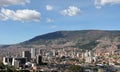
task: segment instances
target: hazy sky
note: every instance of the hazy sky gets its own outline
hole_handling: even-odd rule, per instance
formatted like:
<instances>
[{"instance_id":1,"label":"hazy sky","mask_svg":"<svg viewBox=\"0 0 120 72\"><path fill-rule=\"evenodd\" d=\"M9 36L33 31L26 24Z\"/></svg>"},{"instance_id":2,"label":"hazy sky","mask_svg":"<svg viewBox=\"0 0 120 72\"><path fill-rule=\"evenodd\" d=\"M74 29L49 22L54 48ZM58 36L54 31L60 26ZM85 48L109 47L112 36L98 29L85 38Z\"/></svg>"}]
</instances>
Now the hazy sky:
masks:
<instances>
[{"instance_id":1,"label":"hazy sky","mask_svg":"<svg viewBox=\"0 0 120 72\"><path fill-rule=\"evenodd\" d=\"M120 30L120 0L0 0L0 44L12 44L21 42L32 38L35 36L40 35L51 32L62 30L86 30L90 29L109 30Z\"/></svg>"}]
</instances>

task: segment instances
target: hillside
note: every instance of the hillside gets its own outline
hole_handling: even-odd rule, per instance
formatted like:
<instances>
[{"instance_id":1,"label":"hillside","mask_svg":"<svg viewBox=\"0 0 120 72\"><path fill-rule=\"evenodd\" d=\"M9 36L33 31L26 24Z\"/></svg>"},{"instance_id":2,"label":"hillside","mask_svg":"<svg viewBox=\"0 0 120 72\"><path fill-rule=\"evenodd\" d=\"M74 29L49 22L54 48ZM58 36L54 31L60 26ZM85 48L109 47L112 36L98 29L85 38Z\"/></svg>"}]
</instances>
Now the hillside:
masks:
<instances>
[{"instance_id":1,"label":"hillside","mask_svg":"<svg viewBox=\"0 0 120 72\"><path fill-rule=\"evenodd\" d=\"M36 47L40 48L38 47L54 48L66 48L71 47L76 48L89 49L91 50L97 47L102 48L111 47L113 43L116 43L119 48L120 36L120 31L110 31L94 30L81 30L79 31L59 31L46 34L38 36L35 37L27 41L23 42L18 45L21 47Z\"/></svg>"},{"instance_id":2,"label":"hillside","mask_svg":"<svg viewBox=\"0 0 120 72\"><path fill-rule=\"evenodd\" d=\"M105 48L103 49L109 48L114 45L116 45L113 47L117 46L115 47L118 48L120 47L119 43L120 41L120 31L111 31L95 30L81 30L77 31L59 31L46 34L38 36L35 37L27 41L23 42L20 43L15 45L9 46L10 45L5 46L1 46L6 48L10 47L25 48L29 48L33 47L38 48L42 47L43 48L67 48L71 47L75 48L88 49L93 50L91 49L101 48Z\"/></svg>"}]
</instances>

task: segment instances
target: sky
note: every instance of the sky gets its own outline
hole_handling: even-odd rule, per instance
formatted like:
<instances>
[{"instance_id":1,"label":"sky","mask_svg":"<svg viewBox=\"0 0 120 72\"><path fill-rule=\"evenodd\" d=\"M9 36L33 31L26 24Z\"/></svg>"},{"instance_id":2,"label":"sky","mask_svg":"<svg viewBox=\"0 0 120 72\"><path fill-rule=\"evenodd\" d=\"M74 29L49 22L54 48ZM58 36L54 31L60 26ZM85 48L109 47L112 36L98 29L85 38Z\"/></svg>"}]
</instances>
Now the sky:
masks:
<instances>
[{"instance_id":1,"label":"sky","mask_svg":"<svg viewBox=\"0 0 120 72\"><path fill-rule=\"evenodd\" d=\"M64 30L88 30L92 29L97 30L120 30L120 0L0 0L0 44L14 44L28 40L36 36L52 32Z\"/></svg>"}]
</instances>

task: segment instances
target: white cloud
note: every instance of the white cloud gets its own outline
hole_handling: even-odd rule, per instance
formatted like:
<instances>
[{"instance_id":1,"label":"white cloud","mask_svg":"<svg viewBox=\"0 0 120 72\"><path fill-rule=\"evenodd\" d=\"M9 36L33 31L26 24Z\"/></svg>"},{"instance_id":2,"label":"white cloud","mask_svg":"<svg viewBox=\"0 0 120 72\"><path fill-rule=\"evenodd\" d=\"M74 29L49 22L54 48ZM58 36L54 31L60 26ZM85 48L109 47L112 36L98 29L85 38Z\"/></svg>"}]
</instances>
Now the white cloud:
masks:
<instances>
[{"instance_id":1,"label":"white cloud","mask_svg":"<svg viewBox=\"0 0 120 72\"><path fill-rule=\"evenodd\" d=\"M54 9L53 8L51 5L46 5L46 10L50 11Z\"/></svg>"},{"instance_id":2,"label":"white cloud","mask_svg":"<svg viewBox=\"0 0 120 72\"><path fill-rule=\"evenodd\" d=\"M8 17L4 16L6 15L0 14L0 20L4 21L8 19Z\"/></svg>"},{"instance_id":3,"label":"white cloud","mask_svg":"<svg viewBox=\"0 0 120 72\"><path fill-rule=\"evenodd\" d=\"M26 3L30 3L30 0L0 0L0 6L4 6L17 5L25 5Z\"/></svg>"},{"instance_id":4,"label":"white cloud","mask_svg":"<svg viewBox=\"0 0 120 72\"><path fill-rule=\"evenodd\" d=\"M46 21L48 23L54 22L54 20L53 19L47 18Z\"/></svg>"},{"instance_id":5,"label":"white cloud","mask_svg":"<svg viewBox=\"0 0 120 72\"><path fill-rule=\"evenodd\" d=\"M4 7L1 11L0 15L4 16L3 17L16 21L20 21L24 22L28 21L26 22L33 21L40 21L41 18L41 14L38 12L34 10L29 10L27 9L14 11L9 9L4 9ZM1 20L2 20L2 19L1 18ZM8 19L6 19L6 20L7 20Z\"/></svg>"},{"instance_id":6,"label":"white cloud","mask_svg":"<svg viewBox=\"0 0 120 72\"><path fill-rule=\"evenodd\" d=\"M69 8L61 11L60 13L65 16L67 15L70 16L75 16L81 13L81 10L78 8L74 6L69 6Z\"/></svg>"},{"instance_id":7,"label":"white cloud","mask_svg":"<svg viewBox=\"0 0 120 72\"><path fill-rule=\"evenodd\" d=\"M120 4L120 0L95 0L94 4L95 4L97 8L101 8L101 6L103 6L107 4Z\"/></svg>"}]
</instances>

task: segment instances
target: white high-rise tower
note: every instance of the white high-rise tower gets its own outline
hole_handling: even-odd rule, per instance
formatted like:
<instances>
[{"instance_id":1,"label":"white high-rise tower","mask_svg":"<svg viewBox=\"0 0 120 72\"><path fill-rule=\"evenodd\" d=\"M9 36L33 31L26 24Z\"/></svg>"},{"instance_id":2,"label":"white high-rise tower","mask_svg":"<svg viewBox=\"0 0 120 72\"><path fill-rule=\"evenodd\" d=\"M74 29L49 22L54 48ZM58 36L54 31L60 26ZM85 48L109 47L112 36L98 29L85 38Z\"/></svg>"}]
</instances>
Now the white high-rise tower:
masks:
<instances>
[{"instance_id":1,"label":"white high-rise tower","mask_svg":"<svg viewBox=\"0 0 120 72\"><path fill-rule=\"evenodd\" d=\"M36 56L36 49L35 48L31 48L31 58L35 58Z\"/></svg>"}]
</instances>

